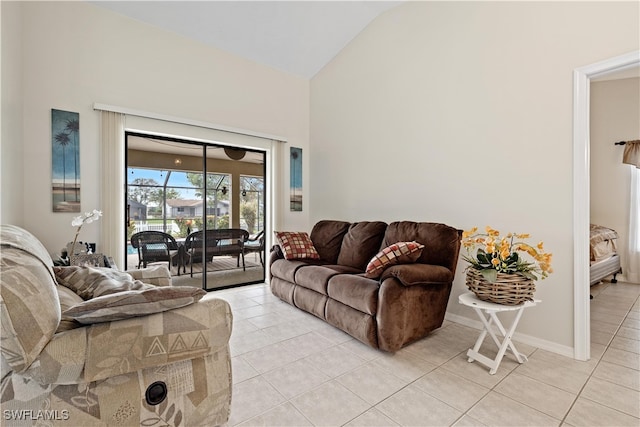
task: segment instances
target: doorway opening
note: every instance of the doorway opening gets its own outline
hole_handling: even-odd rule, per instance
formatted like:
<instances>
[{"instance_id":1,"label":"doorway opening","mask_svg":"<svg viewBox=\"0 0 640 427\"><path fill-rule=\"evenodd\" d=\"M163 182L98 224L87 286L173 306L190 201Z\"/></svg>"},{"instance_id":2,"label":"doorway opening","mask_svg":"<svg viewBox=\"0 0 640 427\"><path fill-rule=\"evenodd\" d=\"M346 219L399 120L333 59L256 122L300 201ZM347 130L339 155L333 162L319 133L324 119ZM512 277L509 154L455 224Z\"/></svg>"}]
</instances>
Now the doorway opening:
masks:
<instances>
[{"instance_id":1,"label":"doorway opening","mask_svg":"<svg viewBox=\"0 0 640 427\"><path fill-rule=\"evenodd\" d=\"M640 50L609 59L574 70L574 106L573 147L574 227L574 358L578 360L590 360L590 331L589 246L590 178L589 174L590 166L589 136L590 130L590 87L591 79L612 73L639 66L640 62Z\"/></svg>"},{"instance_id":2,"label":"doorway opening","mask_svg":"<svg viewBox=\"0 0 640 427\"><path fill-rule=\"evenodd\" d=\"M264 282L265 274L264 231L268 220L266 212L266 152L255 149L233 147L229 145L126 131L125 135L126 171L125 217L126 221L125 268L139 268L161 262L170 269L173 285L200 286L207 291Z\"/></svg>"}]
</instances>

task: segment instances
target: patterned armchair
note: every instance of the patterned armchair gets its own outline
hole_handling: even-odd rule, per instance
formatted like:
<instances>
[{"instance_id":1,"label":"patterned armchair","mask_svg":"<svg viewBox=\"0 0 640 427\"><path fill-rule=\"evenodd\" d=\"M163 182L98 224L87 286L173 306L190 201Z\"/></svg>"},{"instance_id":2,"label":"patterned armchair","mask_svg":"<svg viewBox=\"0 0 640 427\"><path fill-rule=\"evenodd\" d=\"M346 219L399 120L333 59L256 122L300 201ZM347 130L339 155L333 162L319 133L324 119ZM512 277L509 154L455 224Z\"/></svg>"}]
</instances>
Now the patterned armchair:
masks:
<instances>
[{"instance_id":1,"label":"patterned armchair","mask_svg":"<svg viewBox=\"0 0 640 427\"><path fill-rule=\"evenodd\" d=\"M116 270L75 267L54 271L52 259L40 242L25 230L3 224L0 228L0 308L1 336L0 342L2 423L7 425L128 426L153 425L189 426L211 426L223 424L228 420L231 400L231 368L228 342L231 334L232 316L229 306L225 301L192 293L190 299L181 287L161 286L170 284L169 272L163 264L153 269L132 271L128 281L130 290L83 299L97 288L85 278L74 281L75 293L67 285L86 271L104 275L106 282L126 283L120 279L126 274ZM119 303L133 297L134 306L149 314L140 316L139 310L131 317L118 314ZM95 309L106 300L112 303L107 308ZM170 296L165 300L158 298L161 294ZM144 311L144 306L159 309ZM85 307L79 316L77 307ZM66 279L65 286L57 284ZM102 312L102 320L95 317Z\"/></svg>"}]
</instances>

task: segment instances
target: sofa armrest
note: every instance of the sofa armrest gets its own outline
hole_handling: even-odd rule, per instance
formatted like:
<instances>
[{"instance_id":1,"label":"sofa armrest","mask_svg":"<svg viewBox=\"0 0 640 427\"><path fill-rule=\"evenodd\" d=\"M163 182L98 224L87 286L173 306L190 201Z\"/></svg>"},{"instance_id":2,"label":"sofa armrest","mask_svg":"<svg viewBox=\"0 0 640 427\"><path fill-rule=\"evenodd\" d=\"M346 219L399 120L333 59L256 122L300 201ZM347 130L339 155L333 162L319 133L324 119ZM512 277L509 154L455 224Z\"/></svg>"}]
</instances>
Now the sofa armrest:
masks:
<instances>
[{"instance_id":1,"label":"sofa armrest","mask_svg":"<svg viewBox=\"0 0 640 427\"><path fill-rule=\"evenodd\" d=\"M145 268L128 270L125 272L132 276L134 280L139 280L145 283L157 286L171 286L171 273L165 264L161 265L156 265Z\"/></svg>"},{"instance_id":2,"label":"sofa armrest","mask_svg":"<svg viewBox=\"0 0 640 427\"><path fill-rule=\"evenodd\" d=\"M421 284L447 284L452 282L455 274L447 268L439 265L421 264L407 264L395 265L385 269L380 278L380 283L386 279L392 277L397 279L405 286L409 286Z\"/></svg>"},{"instance_id":3,"label":"sofa armrest","mask_svg":"<svg viewBox=\"0 0 640 427\"><path fill-rule=\"evenodd\" d=\"M271 247L270 252L270 265L275 261L279 259L284 259L284 255L280 246L280 245L276 244Z\"/></svg>"},{"instance_id":4,"label":"sofa armrest","mask_svg":"<svg viewBox=\"0 0 640 427\"><path fill-rule=\"evenodd\" d=\"M99 323L56 334L24 375L31 377L42 384L72 384L95 381L151 367L207 356L227 346L231 335L232 327L232 313L229 305L226 301L215 298L209 298L184 307L150 315L110 322Z\"/></svg>"}]
</instances>

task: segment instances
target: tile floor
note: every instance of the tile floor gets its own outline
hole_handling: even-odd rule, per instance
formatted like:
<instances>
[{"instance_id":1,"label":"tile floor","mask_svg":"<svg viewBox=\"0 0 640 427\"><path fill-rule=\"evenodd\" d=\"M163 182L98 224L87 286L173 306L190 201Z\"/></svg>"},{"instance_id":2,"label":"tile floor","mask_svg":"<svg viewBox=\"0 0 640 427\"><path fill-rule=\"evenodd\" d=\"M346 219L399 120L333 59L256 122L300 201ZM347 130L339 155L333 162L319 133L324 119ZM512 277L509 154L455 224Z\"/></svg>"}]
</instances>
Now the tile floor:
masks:
<instances>
[{"instance_id":1,"label":"tile floor","mask_svg":"<svg viewBox=\"0 0 640 427\"><path fill-rule=\"evenodd\" d=\"M234 312L234 328L231 340L233 371L233 392L231 416L227 426L493 426L640 426L640 285L619 283L592 290L595 297L591 302L591 361L581 362L516 342L517 349L528 356L528 361L520 366L508 352L497 373L489 376L488 369L477 363L468 363L465 353L477 338L478 330L448 321L429 336L392 355L372 349L311 315L295 309L272 295L267 285L263 284L215 292L215 296L228 300ZM490 353L493 343L488 342L481 352Z\"/></svg>"}]
</instances>

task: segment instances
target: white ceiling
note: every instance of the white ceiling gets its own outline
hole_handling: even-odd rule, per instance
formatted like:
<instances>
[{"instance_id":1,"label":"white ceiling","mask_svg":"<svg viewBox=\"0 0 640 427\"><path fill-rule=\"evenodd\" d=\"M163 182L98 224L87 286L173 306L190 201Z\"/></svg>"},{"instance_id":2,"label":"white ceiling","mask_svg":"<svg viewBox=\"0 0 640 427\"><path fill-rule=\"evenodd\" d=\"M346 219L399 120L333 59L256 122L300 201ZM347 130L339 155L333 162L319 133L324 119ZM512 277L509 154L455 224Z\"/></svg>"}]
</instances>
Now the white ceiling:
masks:
<instances>
[{"instance_id":1,"label":"white ceiling","mask_svg":"<svg viewBox=\"0 0 640 427\"><path fill-rule=\"evenodd\" d=\"M243 57L304 78L311 78L330 61L358 34L380 14L398 5L403 1L90 1L94 4L135 19L182 35Z\"/></svg>"}]
</instances>

